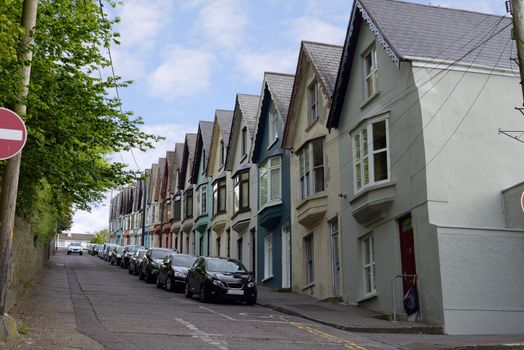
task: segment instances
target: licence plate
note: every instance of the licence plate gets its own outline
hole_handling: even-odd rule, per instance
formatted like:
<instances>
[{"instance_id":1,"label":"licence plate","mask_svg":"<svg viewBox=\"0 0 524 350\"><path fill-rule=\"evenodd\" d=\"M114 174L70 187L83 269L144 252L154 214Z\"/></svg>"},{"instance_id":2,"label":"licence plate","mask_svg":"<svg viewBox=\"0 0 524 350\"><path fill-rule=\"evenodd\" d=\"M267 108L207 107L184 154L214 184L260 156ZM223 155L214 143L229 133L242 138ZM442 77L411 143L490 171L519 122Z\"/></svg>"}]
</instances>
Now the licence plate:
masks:
<instances>
[{"instance_id":1,"label":"licence plate","mask_svg":"<svg viewBox=\"0 0 524 350\"><path fill-rule=\"evenodd\" d=\"M242 290L237 290L231 289L227 291L227 294L236 295L244 295L244 291Z\"/></svg>"}]
</instances>

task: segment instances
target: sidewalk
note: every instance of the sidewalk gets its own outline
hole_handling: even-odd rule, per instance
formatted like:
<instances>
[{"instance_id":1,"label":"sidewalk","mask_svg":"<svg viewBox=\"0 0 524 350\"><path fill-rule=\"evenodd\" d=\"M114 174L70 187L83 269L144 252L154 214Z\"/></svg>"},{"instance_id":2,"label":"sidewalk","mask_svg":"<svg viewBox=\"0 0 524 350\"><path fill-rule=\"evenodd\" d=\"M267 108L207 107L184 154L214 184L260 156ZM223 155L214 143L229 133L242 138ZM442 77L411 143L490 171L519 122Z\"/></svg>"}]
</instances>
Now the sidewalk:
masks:
<instances>
[{"instance_id":1,"label":"sidewalk","mask_svg":"<svg viewBox=\"0 0 524 350\"><path fill-rule=\"evenodd\" d=\"M104 349L101 345L90 338L77 331L71 296L64 265L61 261L62 256L54 256L42 270L38 280L34 284L17 303L9 313L20 324L24 324L28 330L27 334L12 338L5 342L0 342L0 349Z\"/></svg>"},{"instance_id":2,"label":"sidewalk","mask_svg":"<svg viewBox=\"0 0 524 350\"><path fill-rule=\"evenodd\" d=\"M359 307L333 302L324 302L311 297L288 292L278 292L262 286L258 286L258 304L278 311L313 321L339 329L357 333L366 333L366 337L386 343L399 345L403 349L494 349L524 349L524 335L486 335L458 336L442 335L443 327L411 322L392 322L376 318L379 314Z\"/></svg>"}]
</instances>

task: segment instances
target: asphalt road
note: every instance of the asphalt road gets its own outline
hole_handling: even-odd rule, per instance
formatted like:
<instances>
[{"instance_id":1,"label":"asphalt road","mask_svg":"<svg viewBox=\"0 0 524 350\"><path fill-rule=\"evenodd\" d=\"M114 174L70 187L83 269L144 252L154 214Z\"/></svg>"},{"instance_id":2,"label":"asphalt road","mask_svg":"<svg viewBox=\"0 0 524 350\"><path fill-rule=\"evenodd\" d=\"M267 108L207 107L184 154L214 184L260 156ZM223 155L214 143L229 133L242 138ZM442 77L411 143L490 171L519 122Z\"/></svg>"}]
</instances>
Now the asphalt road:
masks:
<instances>
[{"instance_id":1,"label":"asphalt road","mask_svg":"<svg viewBox=\"0 0 524 350\"><path fill-rule=\"evenodd\" d=\"M368 339L363 336L335 329L319 324L276 312L268 308L231 303L201 303L196 299L188 299L181 293L168 292L162 289L157 289L155 284L147 284L120 267L112 266L98 258L85 254L81 256L63 256L62 260L65 266L74 312L77 330L101 344L108 349L237 349L317 349L321 348L336 349L393 349L390 345Z\"/></svg>"}]
</instances>

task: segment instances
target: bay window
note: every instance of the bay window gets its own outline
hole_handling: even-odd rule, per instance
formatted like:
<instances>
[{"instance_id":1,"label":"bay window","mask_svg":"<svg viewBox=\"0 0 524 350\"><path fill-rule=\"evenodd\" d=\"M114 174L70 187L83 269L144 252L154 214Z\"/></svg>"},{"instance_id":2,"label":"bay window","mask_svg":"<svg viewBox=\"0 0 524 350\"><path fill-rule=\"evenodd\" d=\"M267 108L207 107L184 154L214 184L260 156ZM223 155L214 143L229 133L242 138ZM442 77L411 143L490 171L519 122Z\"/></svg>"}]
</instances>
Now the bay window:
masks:
<instances>
[{"instance_id":1,"label":"bay window","mask_svg":"<svg viewBox=\"0 0 524 350\"><path fill-rule=\"evenodd\" d=\"M249 209L249 172L247 171L239 174L233 178L234 198L233 197L234 210L234 214L240 211Z\"/></svg>"},{"instance_id":2,"label":"bay window","mask_svg":"<svg viewBox=\"0 0 524 350\"><path fill-rule=\"evenodd\" d=\"M259 207L261 208L265 205L273 201L277 200L281 198L281 160L280 156L276 156L267 160L259 166Z\"/></svg>"},{"instance_id":3,"label":"bay window","mask_svg":"<svg viewBox=\"0 0 524 350\"><path fill-rule=\"evenodd\" d=\"M197 192L197 213L198 215L202 215L207 213L207 185L205 184L201 185Z\"/></svg>"},{"instance_id":4,"label":"bay window","mask_svg":"<svg viewBox=\"0 0 524 350\"><path fill-rule=\"evenodd\" d=\"M353 134L353 153L354 165L353 167L355 192L374 184L389 180L390 176L389 159L388 120L384 119L376 122L371 122Z\"/></svg>"},{"instance_id":5,"label":"bay window","mask_svg":"<svg viewBox=\"0 0 524 350\"><path fill-rule=\"evenodd\" d=\"M297 153L299 160L299 196L300 200L304 199L325 190L323 143L323 139L319 139L310 142Z\"/></svg>"}]
</instances>

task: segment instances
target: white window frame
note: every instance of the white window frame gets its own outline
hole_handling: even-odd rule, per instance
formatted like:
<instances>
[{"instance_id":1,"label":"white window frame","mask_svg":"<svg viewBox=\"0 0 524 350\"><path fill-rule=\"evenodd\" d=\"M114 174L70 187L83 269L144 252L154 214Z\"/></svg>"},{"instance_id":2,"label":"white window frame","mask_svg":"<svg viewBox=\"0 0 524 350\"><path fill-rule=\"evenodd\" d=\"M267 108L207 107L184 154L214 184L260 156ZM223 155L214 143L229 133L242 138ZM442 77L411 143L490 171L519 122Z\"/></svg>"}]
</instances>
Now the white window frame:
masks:
<instances>
[{"instance_id":1,"label":"white window frame","mask_svg":"<svg viewBox=\"0 0 524 350\"><path fill-rule=\"evenodd\" d=\"M312 233L304 238L305 260L306 285L310 285L314 283L314 275L315 277L314 270L314 237Z\"/></svg>"},{"instance_id":2,"label":"white window frame","mask_svg":"<svg viewBox=\"0 0 524 350\"><path fill-rule=\"evenodd\" d=\"M389 133L389 118L380 117L369 121L369 122L352 133L353 166L354 193L359 192L367 187L388 182L391 180ZM387 175L386 179L375 181L374 157L378 154L386 151L387 171ZM385 148L374 150L373 147L373 126L381 122L385 122L386 144ZM368 168L366 177L366 160ZM360 184L358 177L360 174ZM366 141L364 141L364 136L365 135Z\"/></svg>"},{"instance_id":3,"label":"white window frame","mask_svg":"<svg viewBox=\"0 0 524 350\"><path fill-rule=\"evenodd\" d=\"M308 125L312 124L319 119L320 115L319 111L320 101L319 85L315 78L309 85L307 90L308 112Z\"/></svg>"},{"instance_id":4,"label":"white window frame","mask_svg":"<svg viewBox=\"0 0 524 350\"><path fill-rule=\"evenodd\" d=\"M247 155L247 128L245 125L241 130L241 157L243 157Z\"/></svg>"},{"instance_id":5,"label":"white window frame","mask_svg":"<svg viewBox=\"0 0 524 350\"><path fill-rule=\"evenodd\" d=\"M364 84L364 96L366 101L372 97L377 94L377 52L375 44L373 44L366 50L362 56L363 60ZM371 61L371 65L369 68L367 65L367 58L370 57ZM370 92L370 79L372 84Z\"/></svg>"},{"instance_id":6,"label":"white window frame","mask_svg":"<svg viewBox=\"0 0 524 350\"><path fill-rule=\"evenodd\" d=\"M272 234L268 234L264 240L264 279L268 279L272 277L273 277L273 239Z\"/></svg>"},{"instance_id":7,"label":"white window frame","mask_svg":"<svg viewBox=\"0 0 524 350\"><path fill-rule=\"evenodd\" d=\"M298 181L298 196L299 200L303 200L316 195L316 194L324 192L326 187L325 171L324 139L316 139L310 141L297 152L297 156L299 164ZM322 148L322 165L314 165L314 143L319 143ZM322 189L316 192L316 177L315 177L317 169L322 169L323 175L323 179ZM307 162L305 161L307 156Z\"/></svg>"},{"instance_id":8,"label":"white window frame","mask_svg":"<svg viewBox=\"0 0 524 350\"><path fill-rule=\"evenodd\" d=\"M370 234L362 238L361 242L362 268L363 287L362 289L364 297L376 294L376 274L374 248L374 239L372 234ZM369 257L369 262L365 262L366 250ZM370 289L367 289L368 281Z\"/></svg>"},{"instance_id":9,"label":"white window frame","mask_svg":"<svg viewBox=\"0 0 524 350\"><path fill-rule=\"evenodd\" d=\"M207 214L207 184L202 184L204 185L201 185L198 191L198 197L197 195L198 204L197 202L198 215L202 215Z\"/></svg>"},{"instance_id":10,"label":"white window frame","mask_svg":"<svg viewBox=\"0 0 524 350\"><path fill-rule=\"evenodd\" d=\"M281 155L269 158L260 165L259 170L259 181L258 192L259 208L262 208L267 205L271 203L282 199L282 159ZM273 175L276 170L279 170L278 190L278 194L275 198L271 198L272 188L272 182L271 180ZM263 203L262 198L261 191L262 187L260 183L267 172L268 176L267 179L268 183L266 187L267 189L267 201ZM272 165L273 161L279 158L279 165Z\"/></svg>"},{"instance_id":11,"label":"white window frame","mask_svg":"<svg viewBox=\"0 0 524 350\"><path fill-rule=\"evenodd\" d=\"M274 106L273 106L270 111L268 117L268 146L271 147L271 145L277 141L278 137L278 118L279 120L278 112Z\"/></svg>"}]
</instances>

